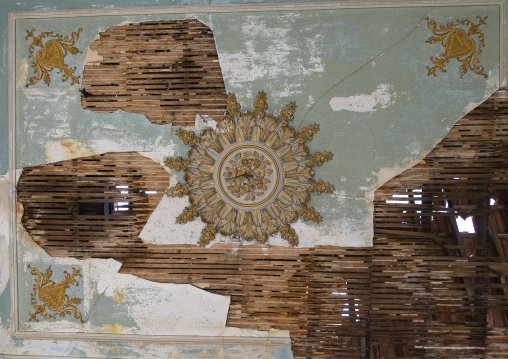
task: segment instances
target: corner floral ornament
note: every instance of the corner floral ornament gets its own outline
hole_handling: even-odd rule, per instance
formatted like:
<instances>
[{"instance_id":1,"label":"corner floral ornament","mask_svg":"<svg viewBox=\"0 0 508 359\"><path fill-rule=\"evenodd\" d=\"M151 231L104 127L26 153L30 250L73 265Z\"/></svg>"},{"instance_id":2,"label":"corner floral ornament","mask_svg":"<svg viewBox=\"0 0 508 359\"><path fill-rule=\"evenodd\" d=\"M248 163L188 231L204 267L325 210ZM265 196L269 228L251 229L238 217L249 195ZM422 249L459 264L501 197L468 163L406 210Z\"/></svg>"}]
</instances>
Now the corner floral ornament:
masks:
<instances>
[{"instance_id":1,"label":"corner floral ornament","mask_svg":"<svg viewBox=\"0 0 508 359\"><path fill-rule=\"evenodd\" d=\"M29 321L38 321L37 316L39 314L43 317L48 319L50 318L54 319L58 316L63 317L67 314L74 314L74 318L79 320L84 323L81 312L75 306L81 303L83 299L77 298L69 298L66 293L71 284L80 285L74 277L81 276L80 271L74 268L72 274L64 271L66 276L61 283L56 283L50 279L53 273L50 266L43 275L38 269L28 265L32 275L36 275L35 282L31 296L31 304L36 309L34 313L28 313L30 316ZM44 304L38 304L36 298L37 293L39 299ZM46 309L54 312L51 314L47 314Z\"/></svg>"},{"instance_id":2,"label":"corner floral ornament","mask_svg":"<svg viewBox=\"0 0 508 359\"><path fill-rule=\"evenodd\" d=\"M432 75L436 76L436 70L439 69L443 72L447 72L444 68L445 64L451 59L456 59L462 62L460 69L461 78L470 68L474 73L487 77L482 66L477 66L482 49L484 45L484 35L480 30L481 25L489 26L486 24L487 15L483 19L478 16L478 24L474 24L469 20L459 20L455 23L451 22L444 25L437 26L436 22L427 18L427 23L428 27L436 36L429 38L426 42L431 44L438 43L442 43L445 48L445 52L435 59L431 56L431 60L435 65L432 67L427 67L428 75ZM466 24L469 28L467 32L463 29L457 26ZM478 47L472 36L477 35L479 41Z\"/></svg>"},{"instance_id":3,"label":"corner floral ornament","mask_svg":"<svg viewBox=\"0 0 508 359\"><path fill-rule=\"evenodd\" d=\"M204 246L214 239L217 231L224 235L236 235L248 241L254 240L264 244L268 237L278 233L293 246L298 245L298 238L290 224L295 222L300 214L305 219L318 223L322 221L321 214L305 204L310 200L310 192L331 193L335 187L322 181L311 180L314 173L312 168L332 159L333 155L328 152L308 154L308 148L304 145L320 129L318 124L311 125L298 133L287 123L293 119L296 104L291 102L277 117L267 114L266 93L260 92L255 103L253 112L240 112L241 107L233 94L229 94L226 114L215 130L207 129L199 135L180 129L176 133L183 142L193 148L188 151L188 161L180 157L166 159L165 164L172 169L186 171L184 185L178 184L166 191L167 196L178 197L189 195L190 205L177 218L178 224L194 220L199 215L206 224L198 244Z\"/></svg>"},{"instance_id":4,"label":"corner floral ornament","mask_svg":"<svg viewBox=\"0 0 508 359\"><path fill-rule=\"evenodd\" d=\"M79 39L79 34L82 30L80 27L77 32L72 32L71 36L65 36L51 32L43 32L38 36L34 36L35 29L30 30L26 30L27 34L25 39L33 38L33 40L28 49L32 67L34 68L33 72L35 76L31 77L26 87L30 85L34 85L42 79L49 87L50 81L50 73L54 68L58 69L63 76L63 82L71 78L71 84L79 83L79 76L72 75L76 71L76 67L70 68L64 62L65 57L68 53L75 54L82 52L72 45ZM41 47L34 55L33 51L35 47ZM53 38L43 43L43 39L47 37Z\"/></svg>"}]
</instances>

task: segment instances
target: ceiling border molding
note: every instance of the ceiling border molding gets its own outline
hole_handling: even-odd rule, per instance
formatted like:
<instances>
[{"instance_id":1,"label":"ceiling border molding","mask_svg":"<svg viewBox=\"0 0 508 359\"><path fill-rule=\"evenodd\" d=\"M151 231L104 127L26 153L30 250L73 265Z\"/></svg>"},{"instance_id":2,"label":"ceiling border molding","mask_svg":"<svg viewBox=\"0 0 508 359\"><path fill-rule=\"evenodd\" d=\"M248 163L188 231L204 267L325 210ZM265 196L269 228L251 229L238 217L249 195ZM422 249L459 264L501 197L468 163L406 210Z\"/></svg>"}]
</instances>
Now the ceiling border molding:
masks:
<instances>
[{"instance_id":1,"label":"ceiling border molding","mask_svg":"<svg viewBox=\"0 0 508 359\"><path fill-rule=\"evenodd\" d=\"M305 11L374 8L484 6L500 6L500 63L499 86L507 86L508 62L508 0L411 0L407 1L391 0L371 0L365 1L353 0L351 1L337 1L304 3L212 5L137 7L119 8L99 8L68 10L42 10L8 13L8 103L9 169L6 177L10 185L9 211L11 215L9 223L10 278L11 304L11 334L13 338L44 340L76 340L89 341L146 342L196 344L246 344L265 345L269 347L277 347L291 345L291 339L287 337L252 337L165 335L107 334L55 332L49 333L20 331L18 321L19 316L17 292L18 288L17 257L17 229L16 210L17 206L16 185L17 179L15 145L15 82L15 27L17 19L26 19L76 17L112 16L216 13L255 12L290 11Z\"/></svg>"}]
</instances>

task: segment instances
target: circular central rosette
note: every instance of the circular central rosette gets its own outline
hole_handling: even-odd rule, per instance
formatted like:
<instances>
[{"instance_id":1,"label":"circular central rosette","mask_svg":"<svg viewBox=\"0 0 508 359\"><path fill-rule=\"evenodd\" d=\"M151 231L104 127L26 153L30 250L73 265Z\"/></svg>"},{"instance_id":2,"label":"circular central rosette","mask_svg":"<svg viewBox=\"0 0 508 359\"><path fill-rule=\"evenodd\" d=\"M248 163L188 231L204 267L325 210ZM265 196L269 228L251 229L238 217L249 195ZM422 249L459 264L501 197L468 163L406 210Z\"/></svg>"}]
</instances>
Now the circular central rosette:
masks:
<instances>
[{"instance_id":1,"label":"circular central rosette","mask_svg":"<svg viewBox=\"0 0 508 359\"><path fill-rule=\"evenodd\" d=\"M247 112L219 123L216 130L206 130L201 133L199 143L189 151L190 168L185 178L190 187L190 203L197 206L203 221L211 224L223 234L228 235L238 232L246 240L256 239L260 240L276 233L280 227L295 221L297 217L297 210L310 199L307 190L313 172L308 165L308 150L297 139L293 128L281 125L272 116L260 117Z\"/></svg>"},{"instance_id":2,"label":"circular central rosette","mask_svg":"<svg viewBox=\"0 0 508 359\"><path fill-rule=\"evenodd\" d=\"M250 141L242 141L233 144L221 152L215 163L213 174L213 178L217 192L225 203L238 210L247 211L253 211L262 209L276 200L284 185L284 170L282 161L274 150L262 142Z\"/></svg>"},{"instance_id":3,"label":"circular central rosette","mask_svg":"<svg viewBox=\"0 0 508 359\"><path fill-rule=\"evenodd\" d=\"M256 99L253 112L240 112L241 107L233 94L229 94L227 110L222 121L217 124L216 129L208 129L198 134L179 128L175 133L185 144L193 147L188 152L188 159L179 158L167 158L164 163L171 169L186 171L184 185L179 183L166 191L167 196L178 197L188 194L190 203L176 219L178 223L186 223L200 216L207 225L202 230L199 245L206 246L214 239L216 233L238 236L249 241L254 239L263 244L268 237L277 233L292 246L298 245L298 237L291 225L300 215L305 220L321 223L323 217L313 208L306 205L310 198L309 192L332 193L334 186L320 180L311 180L314 172L312 168L332 159L333 154L329 152L317 152L310 155L305 145L319 129L318 123L304 127L297 133L288 123L294 119L296 105L293 101L284 108L277 117L266 113L266 93L260 92Z\"/></svg>"}]
</instances>

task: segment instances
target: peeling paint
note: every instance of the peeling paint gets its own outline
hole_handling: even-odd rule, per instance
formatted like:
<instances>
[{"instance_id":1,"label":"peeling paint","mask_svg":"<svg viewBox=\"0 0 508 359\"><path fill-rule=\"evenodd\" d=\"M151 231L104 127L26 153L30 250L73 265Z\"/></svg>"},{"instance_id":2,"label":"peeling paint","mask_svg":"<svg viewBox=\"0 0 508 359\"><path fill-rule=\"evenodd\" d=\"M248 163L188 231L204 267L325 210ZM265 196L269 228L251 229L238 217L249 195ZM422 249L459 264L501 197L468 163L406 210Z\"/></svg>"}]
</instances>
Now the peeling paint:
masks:
<instances>
[{"instance_id":1,"label":"peeling paint","mask_svg":"<svg viewBox=\"0 0 508 359\"><path fill-rule=\"evenodd\" d=\"M83 66L92 65L99 65L102 60L103 62L103 58L98 52L91 49L88 49L87 53L86 51L86 55ZM97 35L96 40L98 37Z\"/></svg>"},{"instance_id":2,"label":"peeling paint","mask_svg":"<svg viewBox=\"0 0 508 359\"><path fill-rule=\"evenodd\" d=\"M340 111L342 110L356 112L373 112L380 108L384 109L394 103L395 94L389 92L392 86L388 84L380 84L370 95L357 95L345 97L334 97L328 102L333 110L334 111Z\"/></svg>"},{"instance_id":3,"label":"peeling paint","mask_svg":"<svg viewBox=\"0 0 508 359\"><path fill-rule=\"evenodd\" d=\"M227 52L218 53L224 77L237 83L246 82L269 78L293 77L296 73L300 76L307 76L311 74L324 72L325 66L315 47L315 39L307 37L304 41L309 50L306 57L299 57L297 61L288 61L291 57L300 55L298 49L300 48L289 35L290 29L287 23L297 23L301 14L296 13L278 14L276 22L285 26L274 27L272 23L267 23L273 19L267 20L257 15L245 16L240 30L243 34L248 36L251 40L245 43L245 51L233 53ZM265 46L259 47L264 42Z\"/></svg>"}]
</instances>

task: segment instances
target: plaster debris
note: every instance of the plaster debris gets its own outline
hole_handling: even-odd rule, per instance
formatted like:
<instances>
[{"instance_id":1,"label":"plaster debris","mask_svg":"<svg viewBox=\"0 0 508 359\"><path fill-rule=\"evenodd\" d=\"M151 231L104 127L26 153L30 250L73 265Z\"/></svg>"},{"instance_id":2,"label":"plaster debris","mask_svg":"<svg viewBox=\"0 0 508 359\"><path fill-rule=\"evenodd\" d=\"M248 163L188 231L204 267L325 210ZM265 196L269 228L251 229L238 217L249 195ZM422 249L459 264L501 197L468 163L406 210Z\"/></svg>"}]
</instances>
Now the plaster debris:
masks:
<instances>
[{"instance_id":1,"label":"plaster debris","mask_svg":"<svg viewBox=\"0 0 508 359\"><path fill-rule=\"evenodd\" d=\"M329 103L333 111L340 111L342 110L354 112L374 112L379 108L384 109L395 102L393 98L394 94L390 93L391 85L387 84L380 84L375 91L374 91L369 95L357 95L346 97L335 97L330 100Z\"/></svg>"}]
</instances>

